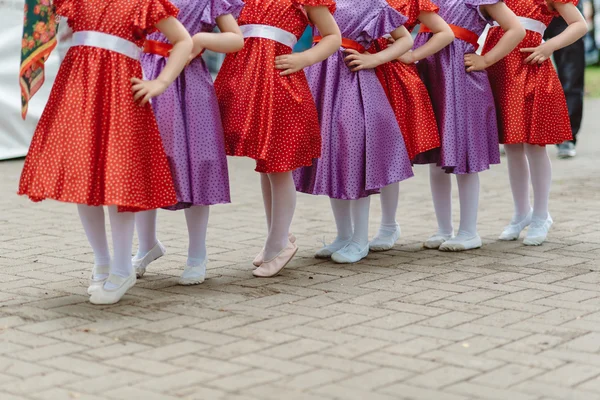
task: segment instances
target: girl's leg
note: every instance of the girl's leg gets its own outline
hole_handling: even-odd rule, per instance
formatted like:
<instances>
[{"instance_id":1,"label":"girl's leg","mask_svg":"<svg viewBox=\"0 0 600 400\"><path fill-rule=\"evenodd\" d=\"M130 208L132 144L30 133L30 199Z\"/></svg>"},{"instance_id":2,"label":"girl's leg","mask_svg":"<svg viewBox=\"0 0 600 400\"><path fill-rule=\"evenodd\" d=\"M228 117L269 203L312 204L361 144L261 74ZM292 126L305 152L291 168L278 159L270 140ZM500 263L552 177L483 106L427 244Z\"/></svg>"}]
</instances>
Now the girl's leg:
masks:
<instances>
[{"instance_id":1,"label":"girl's leg","mask_svg":"<svg viewBox=\"0 0 600 400\"><path fill-rule=\"evenodd\" d=\"M77 205L80 218L86 235L94 253L95 265L104 266L109 266L111 261L105 226L105 218L103 206L90 206L82 204Z\"/></svg>"},{"instance_id":2,"label":"girl's leg","mask_svg":"<svg viewBox=\"0 0 600 400\"><path fill-rule=\"evenodd\" d=\"M330 199L330 201L337 229L337 237L331 244L326 245L315 254L315 258L330 258L333 254L347 245L351 240L353 235L352 216L352 202L348 200Z\"/></svg>"},{"instance_id":3,"label":"girl's leg","mask_svg":"<svg viewBox=\"0 0 600 400\"><path fill-rule=\"evenodd\" d=\"M161 257L166 253L165 248L158 240L156 235L157 217L157 209L135 213L135 224L138 236L139 247L136 255L133 257L132 262L136 272L137 277L140 278L145 274L147 266L152 262Z\"/></svg>"},{"instance_id":4,"label":"girl's leg","mask_svg":"<svg viewBox=\"0 0 600 400\"><path fill-rule=\"evenodd\" d=\"M136 279L131 257L135 220L134 213L129 212L119 213L116 206L109 206L109 213L113 243L114 255L110 270L110 275L102 287L96 290L91 293L90 302L94 304L113 304L118 302L124 295L135 283Z\"/></svg>"},{"instance_id":5,"label":"girl's leg","mask_svg":"<svg viewBox=\"0 0 600 400\"><path fill-rule=\"evenodd\" d=\"M276 257L288 245L289 239L289 232L296 206L296 190L291 171L283 173L278 173L268 174L271 187L271 195L272 199L271 206L271 213L269 235L265 247L265 255L264 259L267 261Z\"/></svg>"},{"instance_id":6,"label":"girl's leg","mask_svg":"<svg viewBox=\"0 0 600 400\"><path fill-rule=\"evenodd\" d=\"M158 242L156 233L157 223L157 210L155 209L136 213L135 218L135 222L139 245L136 258L142 258L156 246Z\"/></svg>"},{"instance_id":7,"label":"girl's leg","mask_svg":"<svg viewBox=\"0 0 600 400\"><path fill-rule=\"evenodd\" d=\"M260 173L261 186L266 219L267 225L267 232L269 232L271 227L272 207L272 192L271 183L268 174Z\"/></svg>"},{"instance_id":8,"label":"girl's leg","mask_svg":"<svg viewBox=\"0 0 600 400\"><path fill-rule=\"evenodd\" d=\"M437 249L444 242L452 238L453 234L452 217L452 187L451 176L445 172L442 168L432 164L430 167L430 184L435 212L438 225L438 229L437 233L433 235L424 243L424 247L432 249Z\"/></svg>"},{"instance_id":9,"label":"girl's leg","mask_svg":"<svg viewBox=\"0 0 600 400\"><path fill-rule=\"evenodd\" d=\"M546 239L549 230L553 222L548 210L548 206L552 179L552 166L545 146L541 146L525 144L525 149L529 163L531 174L531 178L534 194L534 205L533 209L532 222L523 244L530 245L541 245Z\"/></svg>"},{"instance_id":10,"label":"girl's leg","mask_svg":"<svg viewBox=\"0 0 600 400\"><path fill-rule=\"evenodd\" d=\"M360 261L368 255L369 249L368 235L369 221L370 196L356 200L350 201L351 205L352 221L354 227L354 231L351 242L343 248L332 255L332 261L339 263L354 263Z\"/></svg>"},{"instance_id":11,"label":"girl's leg","mask_svg":"<svg viewBox=\"0 0 600 400\"><path fill-rule=\"evenodd\" d=\"M401 233L399 225L396 220L396 215L399 199L399 182L387 186L381 189L381 203L382 215L381 224L377 236L370 242L370 251L385 251L391 249L399 238Z\"/></svg>"},{"instance_id":12,"label":"girl's leg","mask_svg":"<svg viewBox=\"0 0 600 400\"><path fill-rule=\"evenodd\" d=\"M529 166L523 144L509 144L504 146L505 152L507 157L509 177L514 204L514 212L513 217L509 225L505 227L499 238L502 240L517 240L522 232L531 222L532 213L529 196Z\"/></svg>"},{"instance_id":13,"label":"girl's leg","mask_svg":"<svg viewBox=\"0 0 600 400\"><path fill-rule=\"evenodd\" d=\"M460 207L460 224L457 236L443 243L439 249L443 251L463 251L479 248L483 245L481 239L477 232L477 220L479 201L479 194L480 188L479 175L476 173L471 174L457 175L457 179L459 191Z\"/></svg>"},{"instance_id":14,"label":"girl's leg","mask_svg":"<svg viewBox=\"0 0 600 400\"><path fill-rule=\"evenodd\" d=\"M290 240L289 231L293 219L296 203L296 190L291 171L283 173L278 173L268 174L271 190L271 212L269 233L264 250L264 261L253 271L253 275L257 277L271 277L277 275L289 262L293 257L297 251L297 246Z\"/></svg>"},{"instance_id":15,"label":"girl's leg","mask_svg":"<svg viewBox=\"0 0 600 400\"><path fill-rule=\"evenodd\" d=\"M94 254L95 265L92 276L92 285L94 281L99 282L103 281L108 277L108 273L111 260L108 244L105 226L105 221L104 208L101 206L90 206L82 204L77 205L79 215L85 232Z\"/></svg>"},{"instance_id":16,"label":"girl's leg","mask_svg":"<svg viewBox=\"0 0 600 400\"><path fill-rule=\"evenodd\" d=\"M206 246L206 240L209 216L209 206L194 206L185 210L186 221L188 230L189 240L187 266L180 280L180 283L189 285L202 283L205 280L207 255Z\"/></svg>"},{"instance_id":17,"label":"girl's leg","mask_svg":"<svg viewBox=\"0 0 600 400\"><path fill-rule=\"evenodd\" d=\"M116 206L109 206L109 214L111 226L111 230L113 245L114 256L110 271L111 275L116 275L123 278L129 277L133 272L132 259L131 261L132 246L135 222L135 214L130 212L118 212ZM113 285L111 282L107 282L104 287L110 290Z\"/></svg>"}]
</instances>

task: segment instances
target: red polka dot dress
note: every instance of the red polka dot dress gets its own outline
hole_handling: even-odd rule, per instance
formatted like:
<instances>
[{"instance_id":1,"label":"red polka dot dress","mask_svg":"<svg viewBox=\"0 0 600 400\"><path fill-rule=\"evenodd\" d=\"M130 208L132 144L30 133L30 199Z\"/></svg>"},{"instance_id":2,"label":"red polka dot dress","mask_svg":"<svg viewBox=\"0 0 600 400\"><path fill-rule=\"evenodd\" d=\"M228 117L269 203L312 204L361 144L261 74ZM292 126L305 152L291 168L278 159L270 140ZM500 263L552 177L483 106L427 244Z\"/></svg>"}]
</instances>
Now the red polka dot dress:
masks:
<instances>
[{"instance_id":1,"label":"red polka dot dress","mask_svg":"<svg viewBox=\"0 0 600 400\"><path fill-rule=\"evenodd\" d=\"M393 61L376 68L377 75L386 92L388 98L391 104L401 129L409 156L412 161L419 154L440 147L440 138L436 120L428 91L420 76L416 64L408 65L398 61ZM419 22L418 17L421 11L437 12L439 8L429 0L387 0L398 11L410 19L404 26L411 32ZM389 47L387 38L380 38L368 50L373 53L381 51Z\"/></svg>"},{"instance_id":2,"label":"red polka dot dress","mask_svg":"<svg viewBox=\"0 0 600 400\"><path fill-rule=\"evenodd\" d=\"M488 73L496 102L501 143L508 144L526 143L540 145L558 144L573 138L567 106L563 89L551 60L546 61L540 65L524 64L524 60L532 53L521 53L522 48L534 48L542 44L542 34L527 30L526 37L507 57L488 69ZM505 0L506 5L519 16L537 20L548 26L557 13L549 8L545 0ZM491 29L484 48L484 54L494 47L503 35L502 28L496 27ZM556 2L577 4L577 0L555 0Z\"/></svg>"},{"instance_id":3,"label":"red polka dot dress","mask_svg":"<svg viewBox=\"0 0 600 400\"><path fill-rule=\"evenodd\" d=\"M132 77L143 78L140 62L125 55L103 48L79 45L70 48L61 66L49 99L35 132L20 180L19 193L35 201L50 199L94 206L117 205L120 211L139 211L172 205L177 202L171 175L151 105L140 106L134 102L130 81ZM166 0L55 0L56 14L66 17L74 32L93 31L120 37L141 46L146 35L155 29L154 25L162 19L176 15L178 10Z\"/></svg>"},{"instance_id":4,"label":"red polka dot dress","mask_svg":"<svg viewBox=\"0 0 600 400\"><path fill-rule=\"evenodd\" d=\"M281 71L275 68L275 57L292 53L292 48L270 39L250 37L246 38L244 48L239 52L227 55L215 84L223 121L227 155L249 157L256 160L256 171L263 173L289 172L303 166L310 166L313 160L321 155L321 138L317 110L303 71L284 77L280 76ZM268 25L293 33L298 39L310 24L303 6L328 6L332 14L335 9L335 0L247 0L237 23L241 26L251 24Z\"/></svg>"}]
</instances>

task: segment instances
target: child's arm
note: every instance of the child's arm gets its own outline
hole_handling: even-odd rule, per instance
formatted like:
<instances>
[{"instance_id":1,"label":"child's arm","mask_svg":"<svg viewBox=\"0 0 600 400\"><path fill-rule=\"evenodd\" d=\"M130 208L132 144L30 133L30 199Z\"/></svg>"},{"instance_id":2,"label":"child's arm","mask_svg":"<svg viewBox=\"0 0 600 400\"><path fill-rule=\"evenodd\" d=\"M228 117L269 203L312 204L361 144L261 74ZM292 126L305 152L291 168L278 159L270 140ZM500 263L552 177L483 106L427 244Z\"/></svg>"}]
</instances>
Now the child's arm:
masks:
<instances>
[{"instance_id":1,"label":"child's arm","mask_svg":"<svg viewBox=\"0 0 600 400\"><path fill-rule=\"evenodd\" d=\"M365 69L371 69L396 59L411 49L414 43L411 35L406 28L402 26L393 31L391 35L394 41L391 45L384 50L373 54L369 53L359 53L358 51L351 49L346 49L345 52L351 54L344 59L353 72L359 71Z\"/></svg>"},{"instance_id":2,"label":"child's arm","mask_svg":"<svg viewBox=\"0 0 600 400\"><path fill-rule=\"evenodd\" d=\"M205 32L198 33L192 37L193 42L192 59L199 55L203 50L207 49L211 51L222 53L231 53L236 52L242 49L244 45L244 37L234 17L230 14L224 14L215 19L221 33Z\"/></svg>"},{"instance_id":3,"label":"child's arm","mask_svg":"<svg viewBox=\"0 0 600 400\"><path fill-rule=\"evenodd\" d=\"M411 64L422 60L438 52L451 43L452 43L455 37L450 27L437 13L429 11L422 11L419 15L419 21L429 28L433 34L426 44L413 51L406 53L399 58L400 61L406 64Z\"/></svg>"},{"instance_id":4,"label":"child's arm","mask_svg":"<svg viewBox=\"0 0 600 400\"><path fill-rule=\"evenodd\" d=\"M480 6L482 11L487 14L498 23L505 33L492 50L483 56L475 54L469 54L465 55L465 64L468 72L477 71L481 71L493 65L509 54L522 41L526 34L525 30L521 25L516 15L506 6L504 2L500 2L490 5Z\"/></svg>"},{"instance_id":5,"label":"child's arm","mask_svg":"<svg viewBox=\"0 0 600 400\"><path fill-rule=\"evenodd\" d=\"M173 17L169 17L160 21L156 25L157 29L162 32L173 46L164 69L155 80L146 81L136 78L131 79L133 86L134 98L135 102L141 99L140 104L145 104L152 98L162 94L166 89L179 75L188 61L190 53L192 49L192 41L187 31L177 19Z\"/></svg>"},{"instance_id":6,"label":"child's arm","mask_svg":"<svg viewBox=\"0 0 600 400\"><path fill-rule=\"evenodd\" d=\"M524 63L535 64L541 64L550 58L552 53L575 42L586 34L588 30L586 21L577 8L573 3L565 3L553 2L552 5L565 21L569 25L562 33L554 37L546 42L535 48L522 48L521 52L533 53L525 59Z\"/></svg>"},{"instance_id":7,"label":"child's arm","mask_svg":"<svg viewBox=\"0 0 600 400\"><path fill-rule=\"evenodd\" d=\"M304 6L310 20L318 30L323 39L315 46L303 52L279 56L275 60L275 68L279 70L284 70L279 74L282 76L293 74L309 66L325 60L339 49L341 45L341 34L336 22L326 6Z\"/></svg>"}]
</instances>

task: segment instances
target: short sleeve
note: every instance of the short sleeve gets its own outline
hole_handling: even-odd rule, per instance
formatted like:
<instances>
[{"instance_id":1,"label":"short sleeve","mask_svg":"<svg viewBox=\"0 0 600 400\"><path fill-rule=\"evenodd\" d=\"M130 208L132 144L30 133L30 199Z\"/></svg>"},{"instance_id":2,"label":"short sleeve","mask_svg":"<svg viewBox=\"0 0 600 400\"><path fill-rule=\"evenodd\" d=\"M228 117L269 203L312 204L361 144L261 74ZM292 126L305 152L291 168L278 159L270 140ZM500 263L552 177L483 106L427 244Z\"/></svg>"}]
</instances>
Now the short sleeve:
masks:
<instances>
[{"instance_id":1,"label":"short sleeve","mask_svg":"<svg viewBox=\"0 0 600 400\"><path fill-rule=\"evenodd\" d=\"M472 8L477 10L481 18L485 21L489 23L493 22L490 19L483 15L480 8L481 6L490 5L492 5L500 2L503 0L466 0L465 3L468 7Z\"/></svg>"},{"instance_id":2,"label":"short sleeve","mask_svg":"<svg viewBox=\"0 0 600 400\"><path fill-rule=\"evenodd\" d=\"M392 32L405 24L408 20L407 16L402 14L386 3L386 4L374 13L372 19L368 22L363 31L364 34L362 39L368 42L378 39Z\"/></svg>"},{"instance_id":3,"label":"short sleeve","mask_svg":"<svg viewBox=\"0 0 600 400\"><path fill-rule=\"evenodd\" d=\"M292 0L292 1L295 5L304 6L309 6L314 7L323 6L327 7L332 14L334 13L336 9L336 5L335 0Z\"/></svg>"},{"instance_id":4,"label":"short sleeve","mask_svg":"<svg viewBox=\"0 0 600 400\"><path fill-rule=\"evenodd\" d=\"M579 6L577 5L581 2L578 0L552 0L553 3L557 3L568 4L570 3L576 6ZM552 10L552 14L556 16L557 16L561 15L556 10Z\"/></svg>"},{"instance_id":5,"label":"short sleeve","mask_svg":"<svg viewBox=\"0 0 600 400\"><path fill-rule=\"evenodd\" d=\"M433 12L438 13L439 11L439 7L429 0L417 0L418 4L418 9L419 13L424 11L427 12Z\"/></svg>"},{"instance_id":6,"label":"short sleeve","mask_svg":"<svg viewBox=\"0 0 600 400\"><path fill-rule=\"evenodd\" d=\"M75 6L72 0L54 0L53 3L55 9L54 11L55 15L63 17L67 19L72 19L76 14L75 10Z\"/></svg>"},{"instance_id":7,"label":"short sleeve","mask_svg":"<svg viewBox=\"0 0 600 400\"><path fill-rule=\"evenodd\" d=\"M219 16L230 14L236 19L240 16L239 15L245 4L242 0L210 0L207 6L203 10L201 18L201 22L208 25L216 25L216 20Z\"/></svg>"},{"instance_id":8,"label":"short sleeve","mask_svg":"<svg viewBox=\"0 0 600 400\"><path fill-rule=\"evenodd\" d=\"M179 10L169 0L141 0L139 3L139 11L134 21L134 26L142 30L147 35L157 30L155 25L162 20L172 16L173 17L177 17Z\"/></svg>"}]
</instances>

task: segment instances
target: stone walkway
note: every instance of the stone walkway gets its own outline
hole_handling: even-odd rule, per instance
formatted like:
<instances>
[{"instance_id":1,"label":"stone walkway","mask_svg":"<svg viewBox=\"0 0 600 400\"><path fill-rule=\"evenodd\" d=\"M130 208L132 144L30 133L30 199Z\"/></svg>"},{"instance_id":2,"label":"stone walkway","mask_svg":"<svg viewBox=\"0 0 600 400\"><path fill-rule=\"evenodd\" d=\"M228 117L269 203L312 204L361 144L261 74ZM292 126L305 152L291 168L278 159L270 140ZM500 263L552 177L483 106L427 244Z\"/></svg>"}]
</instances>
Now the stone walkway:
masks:
<instances>
[{"instance_id":1,"label":"stone walkway","mask_svg":"<svg viewBox=\"0 0 600 400\"><path fill-rule=\"evenodd\" d=\"M464 255L421 250L421 242L436 228L428 189L427 168L416 168L417 177L403 184L399 217L404 235L392 252L371 255L358 265L341 266L311 258L323 239L331 240L334 230L327 199L301 195L293 229L299 240L300 254L281 275L273 279L253 279L250 262L262 245L264 226L258 179L249 160L230 160L234 205L213 207L210 231L210 278L200 287L182 287L175 284L185 262L186 232L183 213L160 212L160 238L168 248L168 255L155 263L119 305L102 307L90 305L85 290L92 257L73 205L50 202L34 204L15 195L22 160L0 163L0 332L0 399L232 399L295 399L532 400L600 400L600 186L599 174L600 140L598 133L600 102L589 102L577 160L554 162L555 180L551 208L556 224L546 245L528 249L518 242L504 243L494 240L511 215L511 200L505 164L483 174L480 228L486 246ZM374 198L372 210L372 233L377 229L378 199Z\"/></svg>"}]
</instances>

